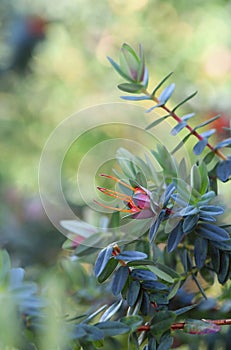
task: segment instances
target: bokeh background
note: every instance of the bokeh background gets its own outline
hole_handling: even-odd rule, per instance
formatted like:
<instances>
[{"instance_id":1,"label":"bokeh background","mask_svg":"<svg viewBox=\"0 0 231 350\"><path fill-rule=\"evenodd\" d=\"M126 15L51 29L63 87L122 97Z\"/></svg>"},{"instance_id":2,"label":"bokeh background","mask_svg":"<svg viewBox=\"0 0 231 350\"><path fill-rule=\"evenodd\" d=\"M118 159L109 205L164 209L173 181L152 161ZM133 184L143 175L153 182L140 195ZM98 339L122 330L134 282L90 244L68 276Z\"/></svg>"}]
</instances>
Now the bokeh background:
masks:
<instances>
[{"instance_id":1,"label":"bokeh background","mask_svg":"<svg viewBox=\"0 0 231 350\"><path fill-rule=\"evenodd\" d=\"M222 126L229 126L231 117L231 0L192 1L176 0L104 0L100 1L86 0L59 0L59 2L42 0L0 0L0 146L1 150L0 165L0 246L8 249L16 266L26 266L30 277L36 280L49 266L50 272L63 252L61 247L65 238L50 222L41 204L38 181L39 160L46 141L53 130L69 116L92 106L106 103L119 102L120 94L116 88L120 80L108 63L106 56L117 58L121 43L126 42L135 47L142 42L150 74L150 86L154 85L170 72L174 71L173 80L178 84L173 98L176 102L196 90L200 93L187 105L187 112L195 111L199 119L208 118L221 112L222 118L214 126L218 131L218 139L222 132ZM85 310L85 305L91 305L101 296L111 298L96 283L94 277L76 261L76 266L65 260L60 263L62 268L54 268L56 276L61 279L49 282L52 300L60 285L64 284L70 295L74 295L80 309L74 312ZM64 191L67 199L78 215L85 218L92 215L86 212L85 204L76 191L76 168L85 153L102 139L108 139L107 130L101 130L94 138L84 137L78 147L73 146L65 160L62 179ZM42 349L51 349L49 338L45 338ZM60 333L54 331L54 338Z\"/></svg>"},{"instance_id":2,"label":"bokeh background","mask_svg":"<svg viewBox=\"0 0 231 350\"><path fill-rule=\"evenodd\" d=\"M119 79L107 61L107 54L116 59L122 42L126 42L135 47L142 42L151 77L150 86L154 85L165 75L173 70L177 87L174 97L176 101L198 89L199 93L189 106L193 108L201 119L221 113L221 121L214 126L221 132L221 126L229 126L231 114L231 1L227 0L194 1L172 0L134 0L130 1L116 0L103 0L98 2L87 0L61 0L57 3L43 0L22 0L16 1L0 0L0 26L1 31L0 46L0 145L1 149L0 168L0 189L1 195L0 210L0 245L10 250L16 262L22 265L52 265L61 251L61 244L65 238L49 221L41 205L39 194L38 177L39 160L45 143L51 132L67 117L83 109L103 103L118 102L120 94L116 88ZM84 204L80 197L73 195L76 165L89 147L91 140L86 137L78 149L72 149L65 163L63 182L67 197L81 215ZM105 137L105 132L97 138Z\"/></svg>"}]
</instances>

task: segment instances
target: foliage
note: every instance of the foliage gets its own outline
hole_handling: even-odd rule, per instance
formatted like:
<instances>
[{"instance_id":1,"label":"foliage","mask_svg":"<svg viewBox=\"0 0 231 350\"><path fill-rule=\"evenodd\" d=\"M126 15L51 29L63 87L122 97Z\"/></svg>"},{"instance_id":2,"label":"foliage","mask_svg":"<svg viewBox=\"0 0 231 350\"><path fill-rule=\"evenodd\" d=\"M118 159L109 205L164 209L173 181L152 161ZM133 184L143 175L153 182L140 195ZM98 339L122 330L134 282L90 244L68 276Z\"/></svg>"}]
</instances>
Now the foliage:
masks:
<instances>
[{"instance_id":1,"label":"foliage","mask_svg":"<svg viewBox=\"0 0 231 350\"><path fill-rule=\"evenodd\" d=\"M171 117L177 123L170 132L175 136L185 128L188 133L178 145L170 153L164 145L159 144L156 149L151 151L152 157L146 155L144 160L124 149L119 149L116 157L121 171L115 170L115 175L101 174L108 181L113 181L119 186L119 191L99 186L98 190L104 194L116 199L118 203L113 207L98 203L100 207L105 207L114 211L105 225L97 229L89 224L67 221L62 222L63 227L71 231L63 247L71 252L70 265L77 258L79 272L86 264L94 266L94 271L97 281L89 273L89 280L93 281L93 289L96 294L92 299L93 307L87 312L73 312L73 306L80 301L71 296L67 306L60 310L60 303L65 293L61 289L59 299L53 300L53 290L48 284L46 290L39 291L38 286L34 283L24 281L24 270L20 268L11 268L9 256L4 250L0 253L1 273L0 277L2 321L9 312L14 320L18 320L13 327L17 335L13 338L9 332L10 324L6 324L1 335L2 346L9 345L16 348L33 349L46 346L64 349L94 349L119 346L121 339L127 339L129 349L170 349L173 344L176 330L182 330L186 333L201 335L218 333L223 325L231 323L226 318L226 312L219 311L225 319L211 320L209 315L210 307L203 311L208 301L205 289L215 284L215 279L228 290L231 276L231 240L230 236L231 226L222 219L225 212L225 204L218 203L219 183L229 184L231 173L230 137L213 146L208 140L215 132L214 128L199 134L198 130L214 121L217 116L192 128L188 122L194 117L193 113L180 116L175 112L185 103L194 97L195 93L185 98L172 108L166 106L175 89L174 83L162 88L171 75L166 76L152 91L148 92L148 73L141 45L138 54L125 43L121 49L120 64L109 58L113 67L128 82L118 85L119 89L133 95L121 96L126 100L155 102L153 106L146 111L150 114L156 107L161 109L167 114L148 125L147 130ZM174 154L193 136L197 139L192 151L196 157L195 163L188 170L183 158L178 162ZM191 299L185 288L190 279L196 286ZM127 224L136 222L129 237L124 229ZM64 272L74 278L76 271L68 272L67 266L63 266ZM162 170L157 173L153 162L157 162ZM56 331L50 335L53 340L49 343L46 333ZM71 281L70 291L76 290L75 282ZM96 292L102 283L101 294ZM79 235L85 242L79 243ZM108 300L105 305L105 294Z\"/></svg>"}]
</instances>

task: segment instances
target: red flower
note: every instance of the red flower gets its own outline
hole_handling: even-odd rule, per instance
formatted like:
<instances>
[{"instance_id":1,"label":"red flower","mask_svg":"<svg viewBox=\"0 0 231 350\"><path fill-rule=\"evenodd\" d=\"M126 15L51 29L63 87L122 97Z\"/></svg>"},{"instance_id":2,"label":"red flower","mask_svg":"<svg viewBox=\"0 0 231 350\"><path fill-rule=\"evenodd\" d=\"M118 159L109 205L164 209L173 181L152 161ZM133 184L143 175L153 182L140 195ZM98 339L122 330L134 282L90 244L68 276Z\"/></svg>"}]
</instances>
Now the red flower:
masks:
<instances>
[{"instance_id":1,"label":"red flower","mask_svg":"<svg viewBox=\"0 0 231 350\"><path fill-rule=\"evenodd\" d=\"M142 219L150 218L154 216L155 212L151 209L150 200L150 192L142 187L133 187L129 185L121 180L112 176L104 174L100 175L111 179L119 183L128 188L132 191L132 195L129 195L105 188L101 187L97 187L101 192L109 196L120 199L126 204L126 208L118 208L110 206L105 205L101 203L97 202L100 205L106 208L122 212L131 213L133 218Z\"/></svg>"}]
</instances>

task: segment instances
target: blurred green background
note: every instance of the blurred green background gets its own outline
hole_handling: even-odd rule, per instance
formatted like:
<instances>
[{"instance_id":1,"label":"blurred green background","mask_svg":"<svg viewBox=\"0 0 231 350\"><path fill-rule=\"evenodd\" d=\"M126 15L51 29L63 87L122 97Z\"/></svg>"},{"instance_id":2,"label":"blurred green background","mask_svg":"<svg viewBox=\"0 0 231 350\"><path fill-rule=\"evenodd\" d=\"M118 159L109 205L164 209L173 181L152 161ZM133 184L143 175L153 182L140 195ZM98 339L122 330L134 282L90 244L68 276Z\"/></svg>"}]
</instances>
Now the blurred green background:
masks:
<instances>
[{"instance_id":1,"label":"blurred green background","mask_svg":"<svg viewBox=\"0 0 231 350\"><path fill-rule=\"evenodd\" d=\"M134 0L130 1L116 0L103 0L98 2L87 0L61 0L57 3L40 0L29 1L23 0L16 1L0 0L1 41L0 52L1 61L0 102L0 143L1 147L0 170L1 199L0 245L10 249L20 264L53 264L64 238L50 223L45 214L40 203L38 183L38 166L41 153L47 139L56 126L66 118L82 109L102 103L118 102L120 94L115 87L120 81L106 59L107 54L116 59L122 42L126 42L135 47L142 43L150 73L150 87L171 71L174 71L174 81L178 82L174 98L176 102L195 90L200 92L190 105L202 118L222 113L223 122L226 126L230 123L231 55L231 1L225 0L195 1L169 0ZM19 67L8 69L16 54L16 46L20 44L20 35L23 36L22 23L28 18L44 20L41 35L34 45L32 53L23 69ZM81 149L73 149L65 162L64 187L71 196L73 189L76 166L92 140L85 138L81 145ZM83 206L81 198L73 196L69 199L77 209ZM105 131L98 138L105 137Z\"/></svg>"}]
</instances>

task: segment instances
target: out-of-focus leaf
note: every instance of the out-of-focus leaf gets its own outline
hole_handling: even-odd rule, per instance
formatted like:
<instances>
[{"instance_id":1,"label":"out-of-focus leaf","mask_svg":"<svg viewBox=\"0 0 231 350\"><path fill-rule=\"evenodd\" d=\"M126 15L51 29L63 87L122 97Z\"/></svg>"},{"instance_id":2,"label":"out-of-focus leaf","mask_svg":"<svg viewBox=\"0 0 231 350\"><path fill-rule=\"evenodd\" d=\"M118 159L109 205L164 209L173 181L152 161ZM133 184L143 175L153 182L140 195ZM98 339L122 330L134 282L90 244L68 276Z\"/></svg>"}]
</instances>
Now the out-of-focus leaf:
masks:
<instances>
[{"instance_id":1,"label":"out-of-focus leaf","mask_svg":"<svg viewBox=\"0 0 231 350\"><path fill-rule=\"evenodd\" d=\"M97 232L96 228L93 226L82 221L72 220L61 220L60 223L62 227L71 232L81 236L85 238L87 238L91 236L95 233Z\"/></svg>"},{"instance_id":2,"label":"out-of-focus leaf","mask_svg":"<svg viewBox=\"0 0 231 350\"><path fill-rule=\"evenodd\" d=\"M230 254L225 252L222 252L221 256L221 260L220 269L218 275L218 279L219 283L223 284L227 281L229 277L230 261Z\"/></svg>"},{"instance_id":3,"label":"out-of-focus leaf","mask_svg":"<svg viewBox=\"0 0 231 350\"><path fill-rule=\"evenodd\" d=\"M128 341L128 350L138 350L140 349L138 340L138 336L136 332L132 332L134 333L129 334Z\"/></svg>"},{"instance_id":4,"label":"out-of-focus leaf","mask_svg":"<svg viewBox=\"0 0 231 350\"><path fill-rule=\"evenodd\" d=\"M173 93L175 88L175 84L173 83L171 84L164 89L160 95L159 98L158 98L161 103L164 104L169 100Z\"/></svg>"},{"instance_id":5,"label":"out-of-focus leaf","mask_svg":"<svg viewBox=\"0 0 231 350\"><path fill-rule=\"evenodd\" d=\"M172 283L174 282L174 278L176 278L180 276L174 271L166 266L167 269L164 269L163 265L162 265L158 267L156 266L151 266L149 267L151 271L155 273L159 278L167 282ZM170 272L172 271L177 275L174 275Z\"/></svg>"},{"instance_id":6,"label":"out-of-focus leaf","mask_svg":"<svg viewBox=\"0 0 231 350\"><path fill-rule=\"evenodd\" d=\"M118 87L120 90L130 93L137 93L141 91L142 91L143 87L144 86L140 84L130 83L121 83L123 84L119 84ZM129 97L131 96L121 96L121 98L130 99ZM147 98L147 96L144 96L143 100L149 99L151 98ZM141 100L139 97L138 100Z\"/></svg>"},{"instance_id":7,"label":"out-of-focus leaf","mask_svg":"<svg viewBox=\"0 0 231 350\"><path fill-rule=\"evenodd\" d=\"M185 307L178 309L174 311L177 316L181 315L191 310L197 306L197 304L192 305L186 306Z\"/></svg>"},{"instance_id":8,"label":"out-of-focus leaf","mask_svg":"<svg viewBox=\"0 0 231 350\"><path fill-rule=\"evenodd\" d=\"M151 322L150 332L156 337L156 336L161 335L167 331L171 329L170 328L176 317L176 315L174 312L166 310L162 311L158 311L160 312L156 313Z\"/></svg>"},{"instance_id":9,"label":"out-of-focus leaf","mask_svg":"<svg viewBox=\"0 0 231 350\"><path fill-rule=\"evenodd\" d=\"M187 124L187 122L185 121L183 121L179 123L171 130L171 134L174 136L178 134Z\"/></svg>"},{"instance_id":10,"label":"out-of-focus leaf","mask_svg":"<svg viewBox=\"0 0 231 350\"><path fill-rule=\"evenodd\" d=\"M112 304L102 315L100 319L100 322L104 322L110 320L116 313L120 308L123 302L122 298L121 300L119 300Z\"/></svg>"},{"instance_id":11,"label":"out-of-focus leaf","mask_svg":"<svg viewBox=\"0 0 231 350\"><path fill-rule=\"evenodd\" d=\"M85 341L93 342L104 338L104 332L97 327L92 325L82 324L77 327L74 335L76 339L79 339L84 338Z\"/></svg>"},{"instance_id":12,"label":"out-of-focus leaf","mask_svg":"<svg viewBox=\"0 0 231 350\"><path fill-rule=\"evenodd\" d=\"M196 115L194 114L196 113L190 113L188 114L187 114L181 117L181 118L183 121L187 121Z\"/></svg>"},{"instance_id":13,"label":"out-of-focus leaf","mask_svg":"<svg viewBox=\"0 0 231 350\"><path fill-rule=\"evenodd\" d=\"M143 318L141 316L137 315L129 315L131 316L126 316L122 318L121 319L120 321L129 327L130 327L131 331L133 332L137 330L137 328L143 324Z\"/></svg>"},{"instance_id":14,"label":"out-of-focus leaf","mask_svg":"<svg viewBox=\"0 0 231 350\"><path fill-rule=\"evenodd\" d=\"M125 285L126 282L129 275L129 270L128 266L120 266L118 270L115 273L112 285L112 293L116 296L120 293Z\"/></svg>"},{"instance_id":15,"label":"out-of-focus leaf","mask_svg":"<svg viewBox=\"0 0 231 350\"><path fill-rule=\"evenodd\" d=\"M152 96L156 95L155 94L158 90L164 83L173 73L174 72L170 72L169 74L162 79L160 83L156 86L151 95Z\"/></svg>"},{"instance_id":16,"label":"out-of-focus leaf","mask_svg":"<svg viewBox=\"0 0 231 350\"><path fill-rule=\"evenodd\" d=\"M218 143L214 148L217 149L229 146L231 145L231 138L228 138Z\"/></svg>"},{"instance_id":17,"label":"out-of-focus leaf","mask_svg":"<svg viewBox=\"0 0 231 350\"><path fill-rule=\"evenodd\" d=\"M203 158L204 163L208 165L214 158L215 157L215 153L213 152L209 152L204 158L204 160Z\"/></svg>"},{"instance_id":18,"label":"out-of-focus leaf","mask_svg":"<svg viewBox=\"0 0 231 350\"><path fill-rule=\"evenodd\" d=\"M132 280L130 284L129 285L127 293L127 302L130 307L134 306L137 300L140 290L140 282L136 280Z\"/></svg>"},{"instance_id":19,"label":"out-of-focus leaf","mask_svg":"<svg viewBox=\"0 0 231 350\"><path fill-rule=\"evenodd\" d=\"M194 255L196 264L199 269L200 269L204 266L207 255L208 242L207 239L204 239L200 237L197 237L194 243Z\"/></svg>"},{"instance_id":20,"label":"out-of-focus leaf","mask_svg":"<svg viewBox=\"0 0 231 350\"><path fill-rule=\"evenodd\" d=\"M199 320L190 320L190 319L185 321L184 330L184 332L191 334L208 334L215 333L220 331L221 327L213 323Z\"/></svg>"},{"instance_id":21,"label":"out-of-focus leaf","mask_svg":"<svg viewBox=\"0 0 231 350\"><path fill-rule=\"evenodd\" d=\"M209 141L205 138L203 139L196 143L196 144L193 149L194 154L196 155L200 155L202 153L206 146L208 142Z\"/></svg>"},{"instance_id":22,"label":"out-of-focus leaf","mask_svg":"<svg viewBox=\"0 0 231 350\"><path fill-rule=\"evenodd\" d=\"M197 125L194 129L195 130L196 130L205 126L211 123L220 118L220 115L217 115L213 117L207 120L206 120L203 122Z\"/></svg>"},{"instance_id":23,"label":"out-of-focus leaf","mask_svg":"<svg viewBox=\"0 0 231 350\"><path fill-rule=\"evenodd\" d=\"M178 108L191 99L197 94L197 91L193 93L187 97L178 104L173 108L172 112L175 112ZM193 115L195 114L193 113L192 113Z\"/></svg>"},{"instance_id":24,"label":"out-of-focus leaf","mask_svg":"<svg viewBox=\"0 0 231 350\"><path fill-rule=\"evenodd\" d=\"M208 130L200 134L201 137L209 139L207 138L211 137L216 131L216 129L211 129L209 130Z\"/></svg>"},{"instance_id":25,"label":"out-of-focus leaf","mask_svg":"<svg viewBox=\"0 0 231 350\"><path fill-rule=\"evenodd\" d=\"M187 141L192 134L190 133L186 135L179 143L172 151L171 154L173 154L177 152Z\"/></svg>"},{"instance_id":26,"label":"out-of-focus leaf","mask_svg":"<svg viewBox=\"0 0 231 350\"><path fill-rule=\"evenodd\" d=\"M171 347L173 343L173 337L168 333L165 334L161 337L160 342L158 348L158 350L169 350Z\"/></svg>"},{"instance_id":27,"label":"out-of-focus leaf","mask_svg":"<svg viewBox=\"0 0 231 350\"><path fill-rule=\"evenodd\" d=\"M104 321L106 322L101 322L96 324L95 326L101 330L102 331L103 331L105 337L114 336L127 333L130 331L130 327L124 323L117 321Z\"/></svg>"},{"instance_id":28,"label":"out-of-focus leaf","mask_svg":"<svg viewBox=\"0 0 231 350\"><path fill-rule=\"evenodd\" d=\"M154 121L148 125L145 129L148 130L158 125L163 121L169 117L171 115L169 114L166 115Z\"/></svg>"},{"instance_id":29,"label":"out-of-focus leaf","mask_svg":"<svg viewBox=\"0 0 231 350\"><path fill-rule=\"evenodd\" d=\"M222 161L220 162L217 167L216 170L217 177L223 182L226 182L229 178L231 174L231 159L226 159L228 160Z\"/></svg>"}]
</instances>

